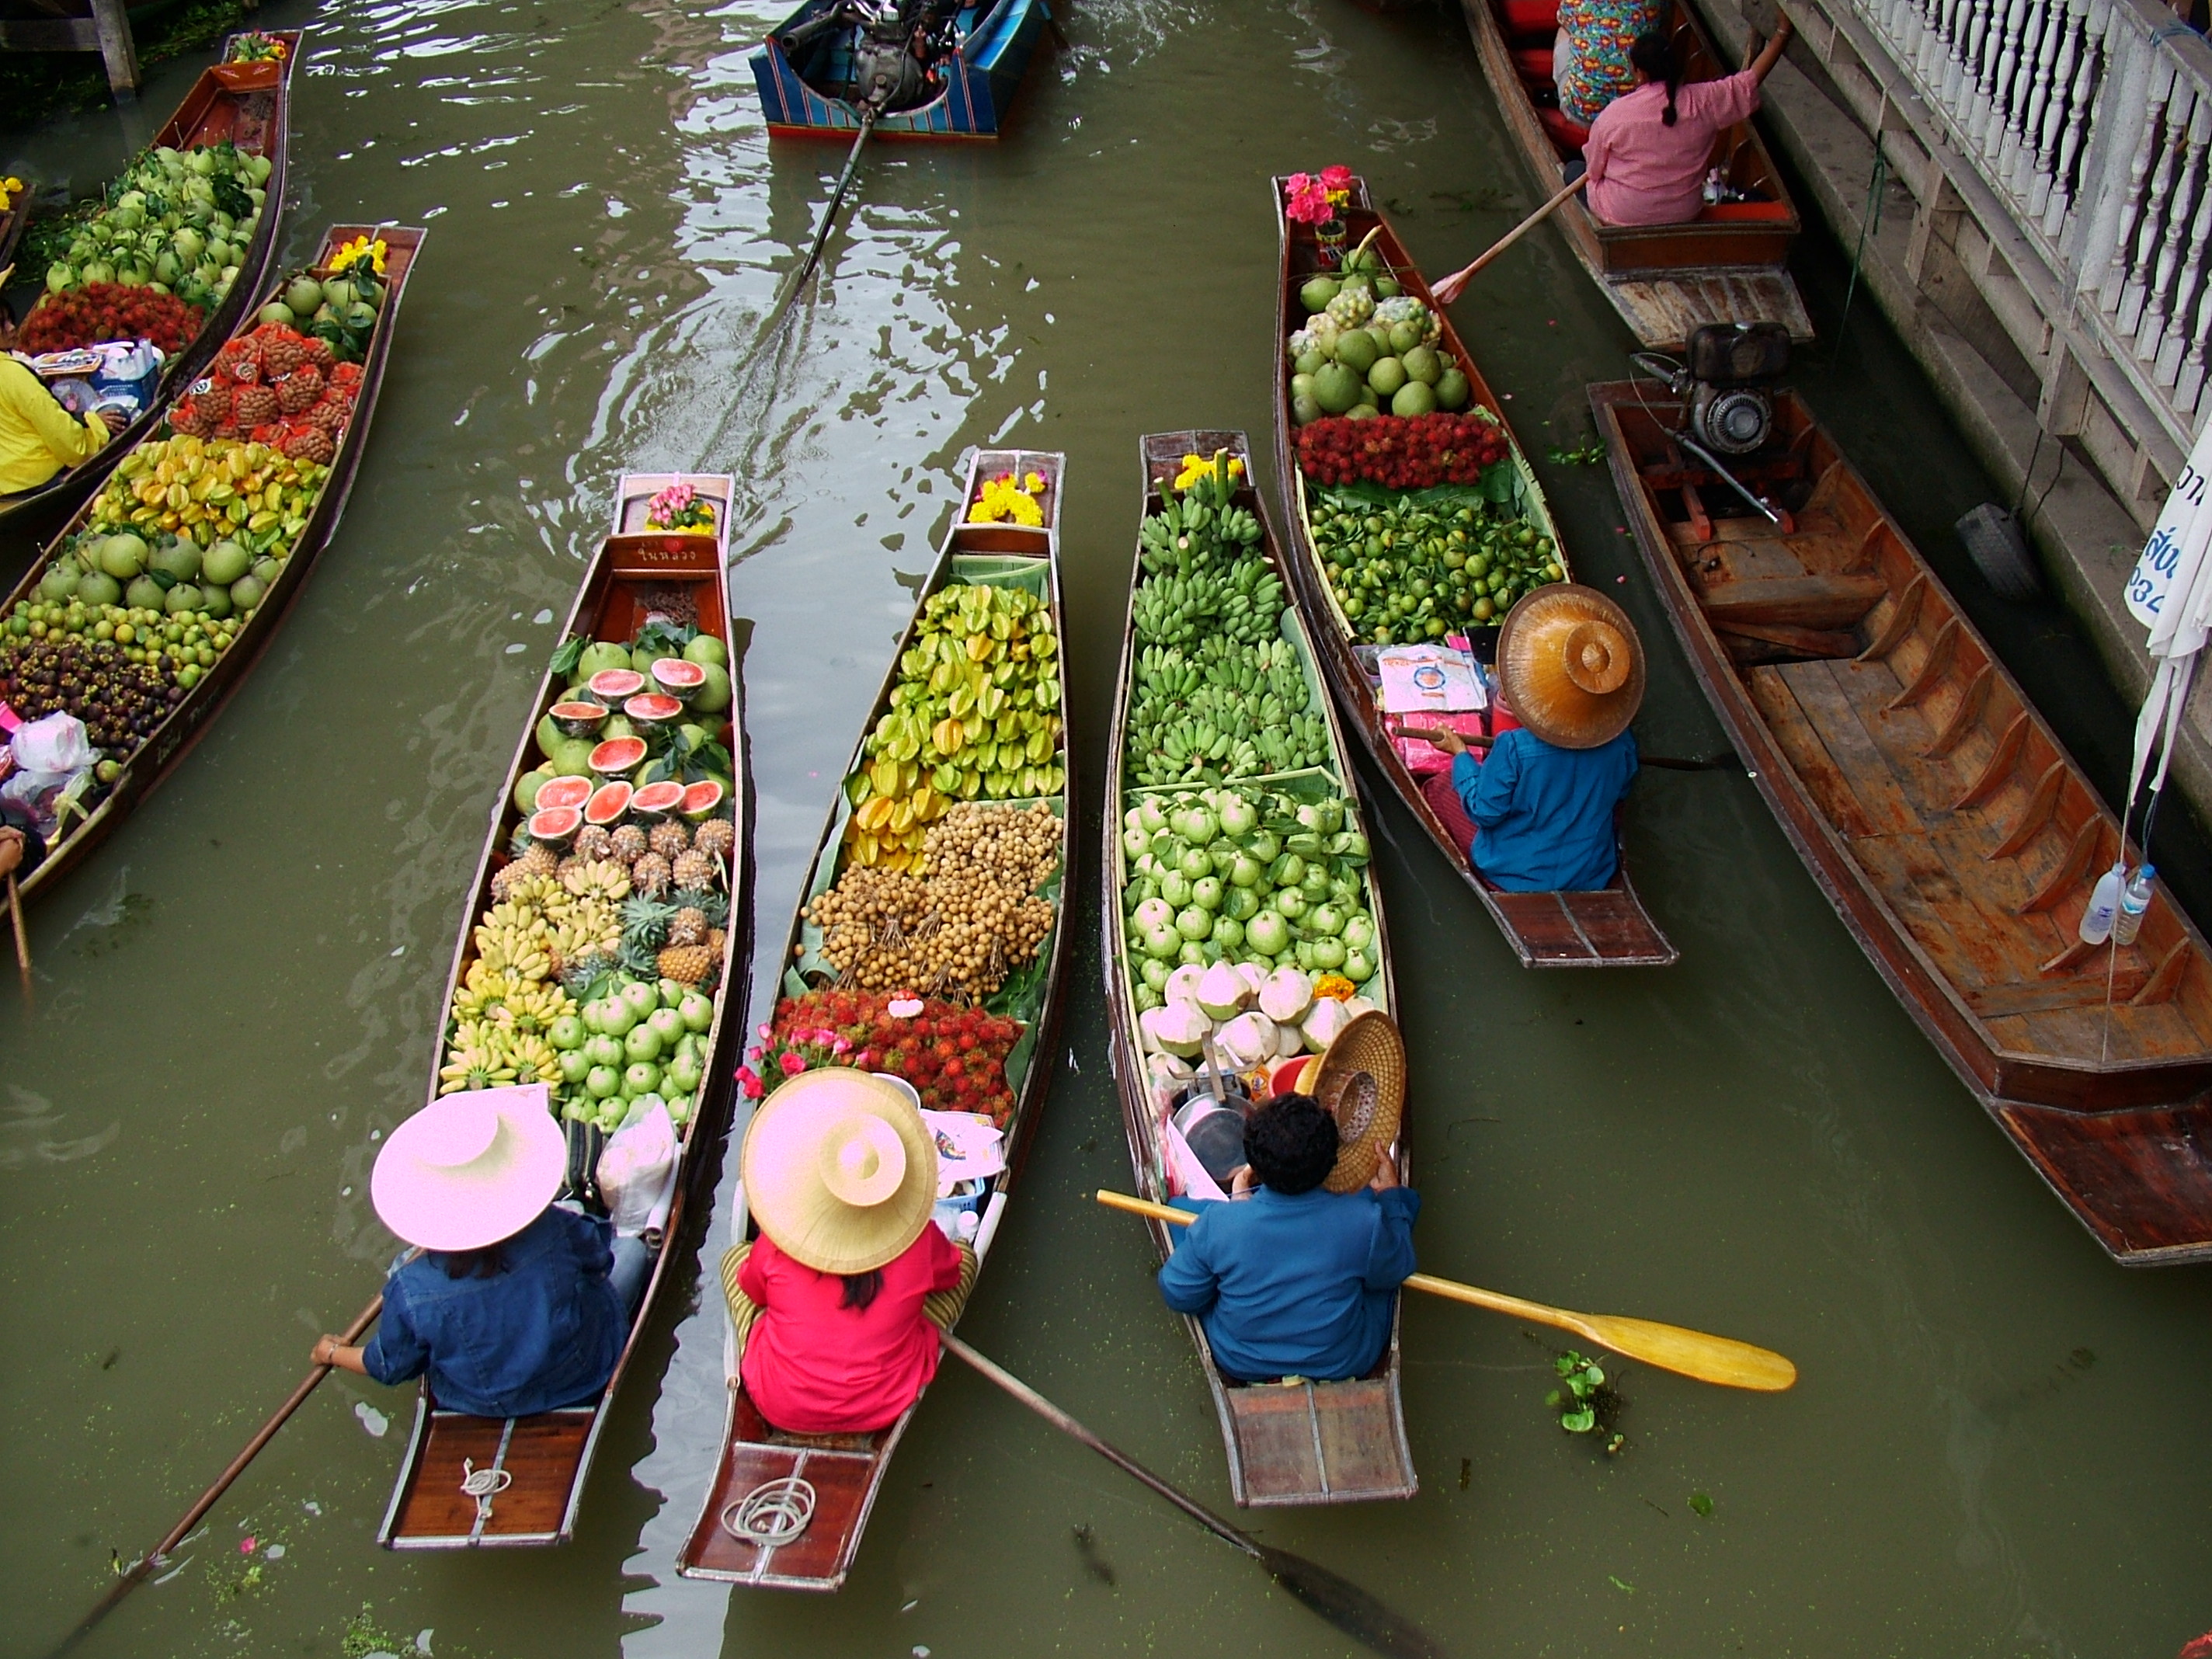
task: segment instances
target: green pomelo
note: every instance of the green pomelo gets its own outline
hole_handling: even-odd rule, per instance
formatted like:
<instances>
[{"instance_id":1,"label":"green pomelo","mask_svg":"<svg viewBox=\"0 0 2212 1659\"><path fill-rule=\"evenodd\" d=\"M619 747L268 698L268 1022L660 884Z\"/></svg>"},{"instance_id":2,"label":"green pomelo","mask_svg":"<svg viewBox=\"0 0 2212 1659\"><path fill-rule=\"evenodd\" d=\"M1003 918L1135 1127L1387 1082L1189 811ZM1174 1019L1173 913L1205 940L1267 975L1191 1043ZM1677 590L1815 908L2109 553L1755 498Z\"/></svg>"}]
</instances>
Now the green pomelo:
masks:
<instances>
[{"instance_id":1,"label":"green pomelo","mask_svg":"<svg viewBox=\"0 0 2212 1659\"><path fill-rule=\"evenodd\" d=\"M549 754L558 775L567 776L583 776L588 773L590 758L594 744L590 738L562 738Z\"/></svg>"},{"instance_id":2,"label":"green pomelo","mask_svg":"<svg viewBox=\"0 0 2212 1659\"><path fill-rule=\"evenodd\" d=\"M78 581L82 573L74 561L64 557L48 568L41 580L38 590L40 598L48 603L64 604L76 596Z\"/></svg>"},{"instance_id":3,"label":"green pomelo","mask_svg":"<svg viewBox=\"0 0 2212 1659\"><path fill-rule=\"evenodd\" d=\"M1364 330L1374 339L1377 347L1378 357L1395 355L1395 348L1391 345L1389 327L1384 325L1370 322Z\"/></svg>"},{"instance_id":4,"label":"green pomelo","mask_svg":"<svg viewBox=\"0 0 2212 1659\"><path fill-rule=\"evenodd\" d=\"M1437 407L1435 393L1428 385L1419 380L1408 380L1393 396L1390 407L1393 414L1400 416L1409 417L1434 413Z\"/></svg>"},{"instance_id":5,"label":"green pomelo","mask_svg":"<svg viewBox=\"0 0 2212 1659\"><path fill-rule=\"evenodd\" d=\"M1291 376L1289 388L1293 402L1301 397L1310 398L1314 389L1314 376L1310 373L1301 373Z\"/></svg>"},{"instance_id":6,"label":"green pomelo","mask_svg":"<svg viewBox=\"0 0 2212 1659\"><path fill-rule=\"evenodd\" d=\"M228 617L233 613L234 606L228 586L202 584L202 606L208 617L219 620Z\"/></svg>"},{"instance_id":7,"label":"green pomelo","mask_svg":"<svg viewBox=\"0 0 2212 1659\"><path fill-rule=\"evenodd\" d=\"M240 612L249 612L258 605L267 592L267 586L257 574L250 574L228 586L228 595L233 606Z\"/></svg>"},{"instance_id":8,"label":"green pomelo","mask_svg":"<svg viewBox=\"0 0 2212 1659\"><path fill-rule=\"evenodd\" d=\"M1321 313L1339 293L1341 284L1335 279L1325 275L1316 275L1307 281L1300 289L1300 301L1308 313Z\"/></svg>"},{"instance_id":9,"label":"green pomelo","mask_svg":"<svg viewBox=\"0 0 2212 1659\"><path fill-rule=\"evenodd\" d=\"M164 605L165 591L150 575L143 574L131 580L125 591L122 603L134 609L161 611Z\"/></svg>"},{"instance_id":10,"label":"green pomelo","mask_svg":"<svg viewBox=\"0 0 2212 1659\"><path fill-rule=\"evenodd\" d=\"M164 603L164 610L172 616L200 610L203 600L202 589L192 582L179 582L168 589Z\"/></svg>"},{"instance_id":11,"label":"green pomelo","mask_svg":"<svg viewBox=\"0 0 2212 1659\"><path fill-rule=\"evenodd\" d=\"M96 571L88 573L78 580L76 596L88 606L119 604L123 594L122 586L115 579Z\"/></svg>"},{"instance_id":12,"label":"green pomelo","mask_svg":"<svg viewBox=\"0 0 2212 1659\"><path fill-rule=\"evenodd\" d=\"M1422 331L1410 323L1401 322L1390 325L1391 347L1394 353L1401 356L1421 343Z\"/></svg>"},{"instance_id":13,"label":"green pomelo","mask_svg":"<svg viewBox=\"0 0 2212 1659\"><path fill-rule=\"evenodd\" d=\"M311 316L324 302L321 285L313 278L302 275L293 279L284 291L285 303L297 316Z\"/></svg>"},{"instance_id":14,"label":"green pomelo","mask_svg":"<svg viewBox=\"0 0 2212 1659\"><path fill-rule=\"evenodd\" d=\"M1455 411L1464 407L1471 398L1471 389L1468 378L1461 369L1455 366L1445 368L1437 380L1434 388L1439 406L1445 410Z\"/></svg>"},{"instance_id":15,"label":"green pomelo","mask_svg":"<svg viewBox=\"0 0 2212 1659\"><path fill-rule=\"evenodd\" d=\"M1374 291L1378 300L1399 297L1402 291L1401 286L1395 278L1388 275L1380 275L1374 279Z\"/></svg>"},{"instance_id":16,"label":"green pomelo","mask_svg":"<svg viewBox=\"0 0 2212 1659\"><path fill-rule=\"evenodd\" d=\"M580 655L577 671L579 678L587 680L597 673L611 669L626 669L629 667L629 653L626 647L617 643L601 641L587 645Z\"/></svg>"},{"instance_id":17,"label":"green pomelo","mask_svg":"<svg viewBox=\"0 0 2212 1659\"><path fill-rule=\"evenodd\" d=\"M1361 329L1340 332L1336 343L1335 356L1337 363L1349 368L1355 377L1364 375L1382 355L1372 336Z\"/></svg>"},{"instance_id":18,"label":"green pomelo","mask_svg":"<svg viewBox=\"0 0 2212 1659\"><path fill-rule=\"evenodd\" d=\"M271 556L264 556L253 562L250 574L261 583L264 591L273 586L283 568L282 562Z\"/></svg>"},{"instance_id":19,"label":"green pomelo","mask_svg":"<svg viewBox=\"0 0 2212 1659\"><path fill-rule=\"evenodd\" d=\"M99 568L118 582L127 581L140 574L145 568L150 550L143 539L133 533L123 532L108 537L100 545L97 557Z\"/></svg>"},{"instance_id":20,"label":"green pomelo","mask_svg":"<svg viewBox=\"0 0 2212 1659\"><path fill-rule=\"evenodd\" d=\"M703 633L696 636L686 646L683 653L685 659L699 665L726 666L728 659L727 650L722 641L714 635Z\"/></svg>"},{"instance_id":21,"label":"green pomelo","mask_svg":"<svg viewBox=\"0 0 2212 1659\"><path fill-rule=\"evenodd\" d=\"M560 747L568 740L549 713L541 718L534 731L534 736L540 752L550 758L556 757Z\"/></svg>"},{"instance_id":22,"label":"green pomelo","mask_svg":"<svg viewBox=\"0 0 2212 1659\"><path fill-rule=\"evenodd\" d=\"M298 319L295 313L289 306L281 301L272 301L262 307L257 314L257 320L263 324L277 324L289 328L295 326Z\"/></svg>"},{"instance_id":23,"label":"green pomelo","mask_svg":"<svg viewBox=\"0 0 2212 1659\"><path fill-rule=\"evenodd\" d=\"M250 555L236 542L226 538L214 543L206 551L201 561L199 573L208 583L227 586L248 573L252 562Z\"/></svg>"},{"instance_id":24,"label":"green pomelo","mask_svg":"<svg viewBox=\"0 0 2212 1659\"><path fill-rule=\"evenodd\" d=\"M732 698L731 679L726 668L720 662L706 662L700 665L706 672L706 682L694 696L690 707L698 713L717 714L729 708Z\"/></svg>"},{"instance_id":25,"label":"green pomelo","mask_svg":"<svg viewBox=\"0 0 2212 1659\"><path fill-rule=\"evenodd\" d=\"M200 577L203 563L202 554L195 543L185 540L173 540L154 551L149 567L150 571L166 574L177 582L191 582Z\"/></svg>"},{"instance_id":26,"label":"green pomelo","mask_svg":"<svg viewBox=\"0 0 2212 1659\"><path fill-rule=\"evenodd\" d=\"M556 775L550 763L535 770L525 774L517 781L513 794L514 802L518 811L526 815L534 811L539 789Z\"/></svg>"},{"instance_id":27,"label":"green pomelo","mask_svg":"<svg viewBox=\"0 0 2212 1659\"><path fill-rule=\"evenodd\" d=\"M648 684L652 663L657 661L680 658L680 653L665 646L649 649L639 649L630 652L629 665L634 671L648 676Z\"/></svg>"},{"instance_id":28,"label":"green pomelo","mask_svg":"<svg viewBox=\"0 0 2212 1659\"><path fill-rule=\"evenodd\" d=\"M1407 381L1407 375L1400 360L1395 357L1384 357L1376 362L1367 373L1368 384L1378 396L1378 403L1390 399Z\"/></svg>"},{"instance_id":29,"label":"green pomelo","mask_svg":"<svg viewBox=\"0 0 2212 1659\"><path fill-rule=\"evenodd\" d=\"M1297 372L1310 375L1317 372L1328 360L1328 356L1316 349L1302 354L1294 360L1293 366Z\"/></svg>"},{"instance_id":30,"label":"green pomelo","mask_svg":"<svg viewBox=\"0 0 2212 1659\"><path fill-rule=\"evenodd\" d=\"M1348 419L1360 420L1375 417L1381 412L1372 402L1361 402L1347 411Z\"/></svg>"},{"instance_id":31,"label":"green pomelo","mask_svg":"<svg viewBox=\"0 0 2212 1659\"><path fill-rule=\"evenodd\" d=\"M1315 400L1326 413L1340 414L1351 409L1359 399L1362 391L1360 373L1349 362L1340 361L1326 366L1315 377L1313 394Z\"/></svg>"},{"instance_id":32,"label":"green pomelo","mask_svg":"<svg viewBox=\"0 0 2212 1659\"><path fill-rule=\"evenodd\" d=\"M1310 396L1293 398L1291 406L1294 422L1301 427L1322 417L1324 412L1318 402Z\"/></svg>"},{"instance_id":33,"label":"green pomelo","mask_svg":"<svg viewBox=\"0 0 2212 1659\"><path fill-rule=\"evenodd\" d=\"M1401 362L1407 379L1434 387L1439 381L1445 365L1437 352L1426 345L1417 345L1401 356Z\"/></svg>"}]
</instances>

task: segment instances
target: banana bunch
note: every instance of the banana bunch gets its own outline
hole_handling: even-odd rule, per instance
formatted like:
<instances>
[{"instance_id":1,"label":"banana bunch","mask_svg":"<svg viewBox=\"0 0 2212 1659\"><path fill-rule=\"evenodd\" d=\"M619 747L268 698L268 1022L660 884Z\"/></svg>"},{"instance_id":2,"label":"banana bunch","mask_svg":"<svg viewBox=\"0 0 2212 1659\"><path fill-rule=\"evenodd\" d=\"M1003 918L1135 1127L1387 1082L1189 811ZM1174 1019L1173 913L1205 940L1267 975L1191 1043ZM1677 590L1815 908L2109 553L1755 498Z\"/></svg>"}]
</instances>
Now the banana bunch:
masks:
<instances>
[{"instance_id":1,"label":"banana bunch","mask_svg":"<svg viewBox=\"0 0 2212 1659\"><path fill-rule=\"evenodd\" d=\"M1140 526L1139 557L1147 574L1190 574L1227 564L1259 544L1261 533L1258 519L1248 509L1225 500L1208 499L1226 491L1217 492L1200 483L1182 496L1169 495L1159 513L1148 515Z\"/></svg>"},{"instance_id":2,"label":"banana bunch","mask_svg":"<svg viewBox=\"0 0 2212 1659\"><path fill-rule=\"evenodd\" d=\"M221 537L236 537L255 554L289 546L305 527L329 470L312 461L289 457L263 443L180 435L140 444L120 462L94 504L90 527L101 534L129 530L148 535L169 531L207 546Z\"/></svg>"},{"instance_id":3,"label":"banana bunch","mask_svg":"<svg viewBox=\"0 0 2212 1659\"><path fill-rule=\"evenodd\" d=\"M480 957L471 964L454 998L453 1012L457 1021L466 1025L496 1020L499 1012L506 1006L510 998L520 995L526 983L501 969L492 967Z\"/></svg>"},{"instance_id":4,"label":"banana bunch","mask_svg":"<svg viewBox=\"0 0 2212 1659\"><path fill-rule=\"evenodd\" d=\"M595 899L611 906L629 896L631 887L629 872L620 862L611 860L574 860L560 877L561 884L568 893L578 899Z\"/></svg>"},{"instance_id":5,"label":"banana bunch","mask_svg":"<svg viewBox=\"0 0 2212 1659\"><path fill-rule=\"evenodd\" d=\"M557 984L526 981L489 1016L489 1024L518 1037L541 1036L561 1018L578 1012L574 1000Z\"/></svg>"},{"instance_id":6,"label":"banana bunch","mask_svg":"<svg viewBox=\"0 0 2212 1659\"><path fill-rule=\"evenodd\" d=\"M542 1034L520 1031L490 1021L462 1021L456 1025L440 1075L440 1095L529 1082L558 1083L561 1076L557 1053Z\"/></svg>"},{"instance_id":7,"label":"banana bunch","mask_svg":"<svg viewBox=\"0 0 2212 1659\"><path fill-rule=\"evenodd\" d=\"M1174 647L1218 635L1239 643L1254 644L1277 635L1284 599L1282 585L1265 560L1254 554L1226 565L1183 573L1151 574L1143 580L1132 601L1132 623L1137 639L1144 643Z\"/></svg>"},{"instance_id":8,"label":"banana bunch","mask_svg":"<svg viewBox=\"0 0 2212 1659\"><path fill-rule=\"evenodd\" d=\"M1280 637L1249 647L1217 637L1207 638L1188 653L1179 647L1146 647L1138 655L1125 732L1127 754L1135 781L1143 785L1194 781L1221 781L1325 764L1329 757L1326 730L1318 716L1307 714L1312 697L1294 647Z\"/></svg>"},{"instance_id":9,"label":"banana bunch","mask_svg":"<svg viewBox=\"0 0 2212 1659\"><path fill-rule=\"evenodd\" d=\"M570 919L556 921L546 941L547 955L551 958L556 975L564 973L587 957L596 956L611 958L619 953L621 929L618 915L610 907L602 910L594 901L588 915L580 908Z\"/></svg>"},{"instance_id":10,"label":"banana bunch","mask_svg":"<svg viewBox=\"0 0 2212 1659\"><path fill-rule=\"evenodd\" d=\"M501 973L519 981L542 981L551 976L553 966L546 947L550 930L545 917L533 908L526 909L509 901L494 906L473 933L478 964L493 973Z\"/></svg>"}]
</instances>

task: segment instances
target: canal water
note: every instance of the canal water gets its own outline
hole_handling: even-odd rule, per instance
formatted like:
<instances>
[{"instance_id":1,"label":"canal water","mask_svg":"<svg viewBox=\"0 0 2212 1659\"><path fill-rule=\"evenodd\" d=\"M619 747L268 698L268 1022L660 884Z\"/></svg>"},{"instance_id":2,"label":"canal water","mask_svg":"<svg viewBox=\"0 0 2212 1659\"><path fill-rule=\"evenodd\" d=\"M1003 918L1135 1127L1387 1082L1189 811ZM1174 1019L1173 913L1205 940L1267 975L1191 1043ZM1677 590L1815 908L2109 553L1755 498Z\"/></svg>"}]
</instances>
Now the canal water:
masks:
<instances>
[{"instance_id":1,"label":"canal water","mask_svg":"<svg viewBox=\"0 0 2212 1659\"><path fill-rule=\"evenodd\" d=\"M623 470L707 465L744 481L736 590L758 811L759 936L774 952L845 758L947 517L962 449L1001 441L1064 450L1073 724L1081 781L1097 801L1145 429L1267 424L1273 329L1271 173L1343 161L1362 171L1429 270L1462 263L1534 202L1452 12L1375 19L1335 0L1085 0L1030 70L1003 144L872 153L823 278L779 351L752 352L758 316L842 161L842 149L768 143L745 60L773 6L270 1L264 21L315 24L296 101L288 248L300 257L328 220L384 218L430 228L346 521L272 653L185 767L33 921L37 1006L0 998L0 1391L9 1413L0 1492L5 1653L40 1654L212 1477L376 1285L391 1246L364 1200L377 1138L421 1097L461 893L523 711ZM1617 1454L1556 1425L1549 1334L1432 1300L1406 1309L1406 1414L1423 1490L1410 1504L1249 1516L1267 1540L1327 1562L1469 1655L2162 1656L2211 1624L2203 1418L2212 1322L2205 1270L2115 1267L2001 1138L1882 986L1742 777L1648 772L1630 811L1637 882L1683 958L1662 972L1528 974L1402 812L1382 811L1379 865L1405 1000L1425 1267L1539 1299L1741 1334L1796 1360L1795 1392L1754 1397L1622 1367ZM95 1656L365 1653L392 1641L446 1658L1347 1652L1349 1646L1228 1550L957 1367L933 1391L888 1480L851 1583L834 1599L726 1591L672 1573L718 1445L723 1315L699 1296L731 1226L723 1206L663 1299L567 1549L402 1557L373 1545L412 1395L334 1377L178 1555L84 1650ZM1024 1182L962 1333L1206 1503L1230 1505L1213 1415L1182 1328L1158 1306L1141 1232L1086 1196L1129 1177L1106 1064L1091 874L1084 875L1066 1050ZM2124 764L2125 714L2063 612L1990 598L1947 530L1991 488L1862 292L1838 342L1848 256L1809 233L1798 266L1822 333L1796 378L2101 778ZM1630 339L1549 232L1487 271L1455 313L1551 489L1577 571L1627 604L1652 651L1645 749L1696 755L1726 746L1640 574L1603 470L1542 459L1587 435L1582 386L1622 374ZM198 64L161 69L137 111L0 137L0 167L91 187L150 131ZM2207 866L2177 811L2160 862Z\"/></svg>"}]
</instances>

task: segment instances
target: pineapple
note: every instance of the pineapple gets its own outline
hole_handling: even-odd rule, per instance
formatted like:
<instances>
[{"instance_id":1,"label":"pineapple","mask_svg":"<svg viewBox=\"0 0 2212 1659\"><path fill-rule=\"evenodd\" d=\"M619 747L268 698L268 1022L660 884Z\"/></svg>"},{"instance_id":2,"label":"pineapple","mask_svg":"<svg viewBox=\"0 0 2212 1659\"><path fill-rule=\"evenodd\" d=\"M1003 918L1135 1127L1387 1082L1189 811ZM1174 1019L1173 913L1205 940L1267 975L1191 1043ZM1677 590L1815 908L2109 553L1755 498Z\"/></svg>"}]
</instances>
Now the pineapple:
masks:
<instances>
[{"instance_id":1,"label":"pineapple","mask_svg":"<svg viewBox=\"0 0 2212 1659\"><path fill-rule=\"evenodd\" d=\"M709 932L707 946L719 962L725 955L727 945L727 934L720 927L712 927Z\"/></svg>"},{"instance_id":2,"label":"pineapple","mask_svg":"<svg viewBox=\"0 0 2212 1659\"><path fill-rule=\"evenodd\" d=\"M643 830L634 824L625 824L611 832L611 854L623 863L632 864L649 850L649 842Z\"/></svg>"},{"instance_id":3,"label":"pineapple","mask_svg":"<svg viewBox=\"0 0 2212 1659\"><path fill-rule=\"evenodd\" d=\"M710 854L695 849L680 854L674 861L672 872L676 884L683 888L707 888L714 885L720 879L722 870L720 862Z\"/></svg>"},{"instance_id":4,"label":"pineapple","mask_svg":"<svg viewBox=\"0 0 2212 1659\"><path fill-rule=\"evenodd\" d=\"M720 927L727 921L728 900L723 894L710 889L679 888L670 895L669 902L678 909L696 909L702 913L709 927Z\"/></svg>"},{"instance_id":5,"label":"pineapple","mask_svg":"<svg viewBox=\"0 0 2212 1659\"><path fill-rule=\"evenodd\" d=\"M611 832L604 827L596 824L585 826L578 834L573 844L577 857L592 860L604 860L611 858L612 854Z\"/></svg>"},{"instance_id":6,"label":"pineapple","mask_svg":"<svg viewBox=\"0 0 2212 1659\"><path fill-rule=\"evenodd\" d=\"M690 837L684 824L671 819L657 824L649 832L650 850L672 861L690 848Z\"/></svg>"},{"instance_id":7,"label":"pineapple","mask_svg":"<svg viewBox=\"0 0 2212 1659\"><path fill-rule=\"evenodd\" d=\"M641 895L629 898L622 908L622 939L624 946L656 950L668 939L672 922L678 913L674 908L653 896Z\"/></svg>"},{"instance_id":8,"label":"pineapple","mask_svg":"<svg viewBox=\"0 0 2212 1659\"><path fill-rule=\"evenodd\" d=\"M689 986L696 986L706 981L715 967L714 954L704 945L669 946L659 952L656 963L659 976L671 979Z\"/></svg>"},{"instance_id":9,"label":"pineapple","mask_svg":"<svg viewBox=\"0 0 2212 1659\"><path fill-rule=\"evenodd\" d=\"M636 890L658 897L665 894L670 887L672 878L669 860L657 854L648 853L637 860L632 867L632 883Z\"/></svg>"},{"instance_id":10,"label":"pineapple","mask_svg":"<svg viewBox=\"0 0 2212 1659\"><path fill-rule=\"evenodd\" d=\"M694 849L720 860L727 860L734 844L734 825L729 819L714 818L699 825L692 836Z\"/></svg>"},{"instance_id":11,"label":"pineapple","mask_svg":"<svg viewBox=\"0 0 2212 1659\"><path fill-rule=\"evenodd\" d=\"M674 912L668 927L667 943L670 947L704 945L709 929L704 911L692 908L682 908Z\"/></svg>"},{"instance_id":12,"label":"pineapple","mask_svg":"<svg viewBox=\"0 0 2212 1659\"><path fill-rule=\"evenodd\" d=\"M556 873L559 861L557 855L548 847L542 843L534 842L513 867L522 868L529 877L553 877Z\"/></svg>"}]
</instances>

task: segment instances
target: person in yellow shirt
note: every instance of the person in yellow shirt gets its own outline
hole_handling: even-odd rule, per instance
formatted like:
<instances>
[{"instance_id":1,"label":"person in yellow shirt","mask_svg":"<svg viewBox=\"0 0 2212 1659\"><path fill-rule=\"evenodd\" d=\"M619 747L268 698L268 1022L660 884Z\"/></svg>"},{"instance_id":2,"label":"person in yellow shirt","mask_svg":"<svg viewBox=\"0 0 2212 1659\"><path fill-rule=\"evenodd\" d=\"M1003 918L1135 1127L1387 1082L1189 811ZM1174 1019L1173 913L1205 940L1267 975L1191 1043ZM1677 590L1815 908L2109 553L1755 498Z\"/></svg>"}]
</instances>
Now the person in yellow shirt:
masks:
<instances>
[{"instance_id":1,"label":"person in yellow shirt","mask_svg":"<svg viewBox=\"0 0 2212 1659\"><path fill-rule=\"evenodd\" d=\"M127 422L120 410L108 410L78 419L61 405L27 365L11 356L15 342L15 319L8 302L0 300L0 498L38 488L64 470L89 459Z\"/></svg>"}]
</instances>

